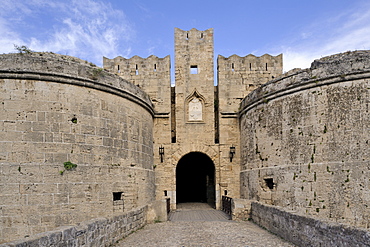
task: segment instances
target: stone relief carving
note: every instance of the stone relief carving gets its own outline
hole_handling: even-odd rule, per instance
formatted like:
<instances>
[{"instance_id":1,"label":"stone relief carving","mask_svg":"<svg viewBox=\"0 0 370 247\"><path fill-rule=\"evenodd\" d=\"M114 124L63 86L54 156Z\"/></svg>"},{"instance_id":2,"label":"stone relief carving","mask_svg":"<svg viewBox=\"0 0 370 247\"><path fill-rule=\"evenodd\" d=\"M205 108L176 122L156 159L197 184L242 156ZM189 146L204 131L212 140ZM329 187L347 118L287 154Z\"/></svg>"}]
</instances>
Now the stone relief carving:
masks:
<instances>
[{"instance_id":1,"label":"stone relief carving","mask_svg":"<svg viewBox=\"0 0 370 247\"><path fill-rule=\"evenodd\" d=\"M203 120L202 115L202 102L198 99L200 98L194 97L189 103L189 121L201 121Z\"/></svg>"}]
</instances>

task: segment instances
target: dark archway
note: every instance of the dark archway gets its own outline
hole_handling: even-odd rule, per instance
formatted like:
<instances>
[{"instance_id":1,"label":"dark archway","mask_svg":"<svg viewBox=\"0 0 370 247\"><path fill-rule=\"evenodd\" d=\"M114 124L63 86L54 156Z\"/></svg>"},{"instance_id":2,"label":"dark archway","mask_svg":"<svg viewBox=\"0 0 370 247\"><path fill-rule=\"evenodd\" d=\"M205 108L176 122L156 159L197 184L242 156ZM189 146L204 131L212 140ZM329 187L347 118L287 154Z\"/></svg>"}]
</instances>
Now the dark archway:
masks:
<instances>
[{"instance_id":1,"label":"dark archway","mask_svg":"<svg viewBox=\"0 0 370 247\"><path fill-rule=\"evenodd\" d=\"M183 156L178 163L176 170L176 193L177 203L192 202L201 202L208 203L214 207L215 205L215 167L213 162L206 154L198 152L192 152Z\"/></svg>"}]
</instances>

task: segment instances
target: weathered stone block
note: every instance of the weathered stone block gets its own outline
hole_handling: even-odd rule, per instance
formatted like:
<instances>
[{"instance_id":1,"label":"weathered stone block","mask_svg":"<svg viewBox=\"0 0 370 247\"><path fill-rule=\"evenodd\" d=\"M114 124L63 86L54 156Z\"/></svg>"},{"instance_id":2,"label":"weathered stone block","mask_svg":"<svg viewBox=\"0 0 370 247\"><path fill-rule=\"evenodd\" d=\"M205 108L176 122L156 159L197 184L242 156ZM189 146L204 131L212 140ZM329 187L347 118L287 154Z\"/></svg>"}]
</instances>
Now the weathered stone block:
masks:
<instances>
[{"instance_id":1,"label":"weathered stone block","mask_svg":"<svg viewBox=\"0 0 370 247\"><path fill-rule=\"evenodd\" d=\"M68 193L65 193L61 194L53 194L53 203L56 204L64 204L69 203L69 196L68 198L69 194Z\"/></svg>"},{"instance_id":2,"label":"weathered stone block","mask_svg":"<svg viewBox=\"0 0 370 247\"><path fill-rule=\"evenodd\" d=\"M23 135L23 140L26 141L39 142L43 142L44 140L44 135L43 133L35 132L28 132Z\"/></svg>"}]
</instances>

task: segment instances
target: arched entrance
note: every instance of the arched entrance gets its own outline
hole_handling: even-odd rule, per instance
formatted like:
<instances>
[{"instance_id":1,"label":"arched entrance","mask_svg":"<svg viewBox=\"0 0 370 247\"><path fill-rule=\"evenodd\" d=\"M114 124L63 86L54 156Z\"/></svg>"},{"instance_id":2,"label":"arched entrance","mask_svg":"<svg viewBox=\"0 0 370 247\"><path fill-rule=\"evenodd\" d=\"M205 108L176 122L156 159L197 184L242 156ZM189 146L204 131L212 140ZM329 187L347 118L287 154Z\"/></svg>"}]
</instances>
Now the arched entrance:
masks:
<instances>
[{"instance_id":1,"label":"arched entrance","mask_svg":"<svg viewBox=\"0 0 370 247\"><path fill-rule=\"evenodd\" d=\"M183 156L179 161L176 170L176 197L177 203L192 202L201 202L208 203L214 207L215 205L215 167L213 162L206 154L199 152L192 152Z\"/></svg>"}]
</instances>

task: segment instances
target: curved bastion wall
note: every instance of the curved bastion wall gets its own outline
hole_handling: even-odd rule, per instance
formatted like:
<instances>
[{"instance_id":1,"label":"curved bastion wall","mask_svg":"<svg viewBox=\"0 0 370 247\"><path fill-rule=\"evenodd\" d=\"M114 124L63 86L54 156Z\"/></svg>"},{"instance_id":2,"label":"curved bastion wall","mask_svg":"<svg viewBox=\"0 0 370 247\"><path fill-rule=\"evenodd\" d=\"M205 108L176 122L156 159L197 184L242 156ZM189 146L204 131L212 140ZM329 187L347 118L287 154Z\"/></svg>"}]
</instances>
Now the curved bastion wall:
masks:
<instances>
[{"instance_id":1,"label":"curved bastion wall","mask_svg":"<svg viewBox=\"0 0 370 247\"><path fill-rule=\"evenodd\" d=\"M9 54L0 56L0 243L9 241L53 229L58 226L73 224L98 217L114 216L148 204L155 199L155 188L153 166L153 109L149 96L132 84L91 64L77 58L49 53L32 53L30 54ZM69 161L78 166L67 170L63 163Z\"/></svg>"},{"instance_id":2,"label":"curved bastion wall","mask_svg":"<svg viewBox=\"0 0 370 247\"><path fill-rule=\"evenodd\" d=\"M313 62L310 69L294 71L270 82L255 90L243 100L240 110L241 152L241 196L246 199L257 200L268 204L285 207L298 213L322 219L349 224L359 227L369 228L370 208L370 108L370 51L356 51L325 57Z\"/></svg>"}]
</instances>

